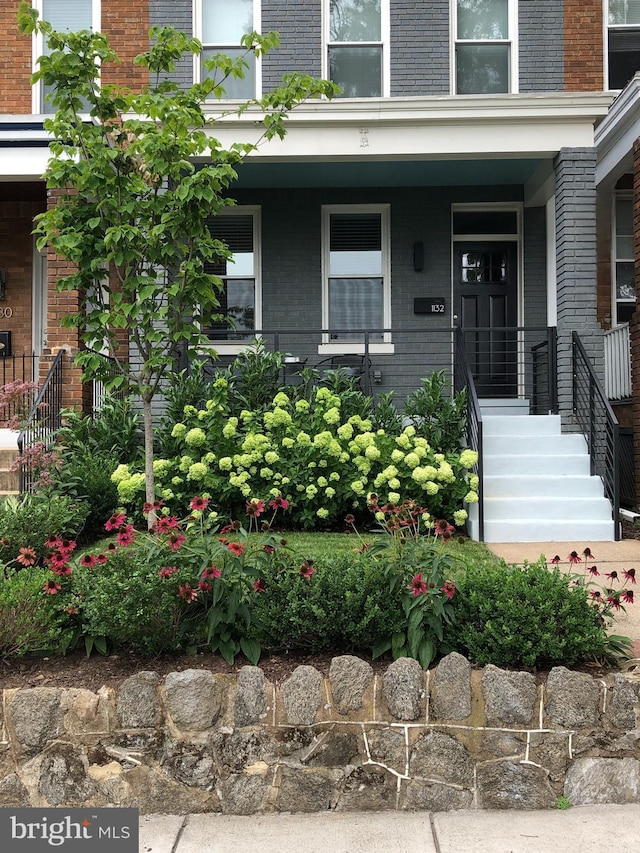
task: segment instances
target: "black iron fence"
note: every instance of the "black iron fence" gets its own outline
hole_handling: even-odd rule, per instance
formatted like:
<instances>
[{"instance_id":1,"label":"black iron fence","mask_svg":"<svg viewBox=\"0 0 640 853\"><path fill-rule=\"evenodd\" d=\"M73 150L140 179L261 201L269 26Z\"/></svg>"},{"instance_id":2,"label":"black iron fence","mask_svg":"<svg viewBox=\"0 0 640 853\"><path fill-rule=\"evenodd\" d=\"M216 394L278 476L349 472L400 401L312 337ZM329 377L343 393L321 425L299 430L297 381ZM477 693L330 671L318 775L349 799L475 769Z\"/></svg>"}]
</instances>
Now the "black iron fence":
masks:
<instances>
[{"instance_id":1,"label":"black iron fence","mask_svg":"<svg viewBox=\"0 0 640 853\"><path fill-rule=\"evenodd\" d=\"M454 374L454 387L456 394L466 389L467 397L467 426L466 435L468 447L478 453L478 461L474 470L478 477L478 541L484 541L484 511L483 466L482 462L483 452L483 429L481 412L474 379L466 349L462 330L458 329L456 335Z\"/></svg>"},{"instance_id":2,"label":"black iron fence","mask_svg":"<svg viewBox=\"0 0 640 853\"><path fill-rule=\"evenodd\" d=\"M20 492L31 491L34 484L37 457L48 450L61 424L63 373L65 354L64 350L60 350L55 359L29 413L24 426L18 437L18 449L21 460L20 477Z\"/></svg>"},{"instance_id":3,"label":"black iron fence","mask_svg":"<svg viewBox=\"0 0 640 853\"><path fill-rule=\"evenodd\" d=\"M8 356L0 357L0 388L9 392L0 394L0 399L4 402L0 403L0 424L7 423L13 418L19 418L25 414L25 402L27 410L31 408L35 394L35 389L38 379L38 357L32 354L15 354ZM17 388L11 393L11 386L20 386L26 383L34 383L34 392Z\"/></svg>"},{"instance_id":4,"label":"black iron fence","mask_svg":"<svg viewBox=\"0 0 640 853\"><path fill-rule=\"evenodd\" d=\"M581 341L575 330L572 335L573 363L573 411L577 422L586 439L591 461L591 474L599 476L603 480L605 494L612 504L616 540L620 538L619 519L620 498L619 469L619 424Z\"/></svg>"}]
</instances>

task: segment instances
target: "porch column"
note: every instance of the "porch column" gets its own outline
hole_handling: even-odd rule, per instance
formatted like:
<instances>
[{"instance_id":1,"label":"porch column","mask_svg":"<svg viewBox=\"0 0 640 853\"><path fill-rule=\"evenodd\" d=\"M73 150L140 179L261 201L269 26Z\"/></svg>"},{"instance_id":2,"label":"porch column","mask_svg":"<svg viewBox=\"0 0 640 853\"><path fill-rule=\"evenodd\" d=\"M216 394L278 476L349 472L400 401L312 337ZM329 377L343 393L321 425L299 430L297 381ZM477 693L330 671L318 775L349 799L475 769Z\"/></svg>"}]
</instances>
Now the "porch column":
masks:
<instances>
[{"instance_id":1,"label":"porch column","mask_svg":"<svg viewBox=\"0 0 640 853\"><path fill-rule=\"evenodd\" d=\"M47 347L43 350L40 362L40 385L43 382L59 350L64 348L68 354L64 366L62 398L62 407L73 408L88 413L92 410L91 385L82 383L82 371L73 364L74 357L82 346L77 327L63 327L62 319L69 314L76 313L80 305L80 294L76 291L57 292L56 281L73 272L73 266L58 256L49 247L47 259ZM49 190L47 194L47 206L57 203L58 192Z\"/></svg>"},{"instance_id":2,"label":"porch column","mask_svg":"<svg viewBox=\"0 0 640 853\"><path fill-rule=\"evenodd\" d=\"M636 306L630 322L631 366L632 396L632 418L634 449L635 477L635 496L636 504L640 507L640 139L636 139L633 146L633 220L634 242L634 273Z\"/></svg>"},{"instance_id":3,"label":"porch column","mask_svg":"<svg viewBox=\"0 0 640 853\"><path fill-rule=\"evenodd\" d=\"M557 298L558 365L558 403L564 426L572 428L572 378L573 368L571 342L572 332L577 331L600 379L604 377L604 356L602 330L597 322L596 253L596 196L595 177L596 151L591 148L561 149L554 162L555 189L556 263Z\"/></svg>"}]
</instances>

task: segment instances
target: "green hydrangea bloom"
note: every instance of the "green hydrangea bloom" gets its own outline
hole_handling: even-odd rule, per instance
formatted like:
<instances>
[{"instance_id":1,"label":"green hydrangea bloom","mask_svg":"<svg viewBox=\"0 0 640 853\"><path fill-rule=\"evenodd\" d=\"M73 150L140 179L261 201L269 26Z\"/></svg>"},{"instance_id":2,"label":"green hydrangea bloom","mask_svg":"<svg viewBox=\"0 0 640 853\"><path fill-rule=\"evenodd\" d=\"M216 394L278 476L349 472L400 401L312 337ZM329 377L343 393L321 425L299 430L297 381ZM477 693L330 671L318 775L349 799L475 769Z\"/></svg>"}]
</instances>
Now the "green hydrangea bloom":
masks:
<instances>
[{"instance_id":1,"label":"green hydrangea bloom","mask_svg":"<svg viewBox=\"0 0 640 853\"><path fill-rule=\"evenodd\" d=\"M365 493L365 488L364 483L360 480L356 480L351 483L351 488L356 494L360 496Z\"/></svg>"},{"instance_id":2,"label":"green hydrangea bloom","mask_svg":"<svg viewBox=\"0 0 640 853\"><path fill-rule=\"evenodd\" d=\"M209 465L213 463L216 459L216 455L212 452L208 452L202 457L202 461Z\"/></svg>"},{"instance_id":3,"label":"green hydrangea bloom","mask_svg":"<svg viewBox=\"0 0 640 853\"><path fill-rule=\"evenodd\" d=\"M397 492L389 492L388 497L388 503L395 505L397 505L400 501L400 494Z\"/></svg>"},{"instance_id":4,"label":"green hydrangea bloom","mask_svg":"<svg viewBox=\"0 0 640 853\"><path fill-rule=\"evenodd\" d=\"M219 390L228 388L228 382L225 378L221 377L217 378L214 383L214 388Z\"/></svg>"},{"instance_id":5,"label":"green hydrangea bloom","mask_svg":"<svg viewBox=\"0 0 640 853\"><path fill-rule=\"evenodd\" d=\"M391 456L391 461L397 464L401 463L404 459L404 453L400 450L396 448L392 451Z\"/></svg>"},{"instance_id":6,"label":"green hydrangea bloom","mask_svg":"<svg viewBox=\"0 0 640 853\"><path fill-rule=\"evenodd\" d=\"M442 482L451 483L455 481L455 475L451 466L448 462L444 461L440 464L438 471L438 479L442 481Z\"/></svg>"},{"instance_id":7,"label":"green hydrangea bloom","mask_svg":"<svg viewBox=\"0 0 640 853\"><path fill-rule=\"evenodd\" d=\"M420 459L416 452L411 452L406 454L404 461L409 468L414 469L420 464Z\"/></svg>"},{"instance_id":8,"label":"green hydrangea bloom","mask_svg":"<svg viewBox=\"0 0 640 853\"><path fill-rule=\"evenodd\" d=\"M330 481L334 481L336 482L340 480L340 475L339 473L334 471L329 474L329 479Z\"/></svg>"},{"instance_id":9,"label":"green hydrangea bloom","mask_svg":"<svg viewBox=\"0 0 640 853\"><path fill-rule=\"evenodd\" d=\"M296 438L296 442L301 446L307 446L311 444L311 439L308 433L304 432L305 431L300 431Z\"/></svg>"},{"instance_id":10,"label":"green hydrangea bloom","mask_svg":"<svg viewBox=\"0 0 640 853\"><path fill-rule=\"evenodd\" d=\"M203 429L199 428L191 428L186 434L184 438L187 445L191 447L201 447L207 442L207 436Z\"/></svg>"},{"instance_id":11,"label":"green hydrangea bloom","mask_svg":"<svg viewBox=\"0 0 640 853\"><path fill-rule=\"evenodd\" d=\"M263 479L269 479L273 478L273 472L272 468L264 467L260 469L260 477Z\"/></svg>"},{"instance_id":12,"label":"green hydrangea bloom","mask_svg":"<svg viewBox=\"0 0 640 853\"><path fill-rule=\"evenodd\" d=\"M353 427L350 423L346 423L337 428L336 432L337 432L338 437L344 441L349 441L353 436Z\"/></svg>"},{"instance_id":13,"label":"green hydrangea bloom","mask_svg":"<svg viewBox=\"0 0 640 853\"><path fill-rule=\"evenodd\" d=\"M465 503L473 503L478 502L479 499L476 491L470 490L467 494L463 499Z\"/></svg>"},{"instance_id":14,"label":"green hydrangea bloom","mask_svg":"<svg viewBox=\"0 0 640 853\"><path fill-rule=\"evenodd\" d=\"M284 437L281 442L282 447L286 448L290 448L295 446L295 442L292 438L288 437Z\"/></svg>"},{"instance_id":15,"label":"green hydrangea bloom","mask_svg":"<svg viewBox=\"0 0 640 853\"><path fill-rule=\"evenodd\" d=\"M145 477L144 473L137 472L132 474L125 479L121 479L118 483L117 489L119 500L126 504L130 503L137 499L140 491L144 490L145 486Z\"/></svg>"},{"instance_id":16,"label":"green hydrangea bloom","mask_svg":"<svg viewBox=\"0 0 640 853\"><path fill-rule=\"evenodd\" d=\"M230 438L236 435L237 431L238 422L238 418L232 416L227 422L223 428L222 433L225 438Z\"/></svg>"},{"instance_id":17,"label":"green hydrangea bloom","mask_svg":"<svg viewBox=\"0 0 640 853\"><path fill-rule=\"evenodd\" d=\"M324 476L321 476L317 478L317 485L323 488L327 486L328 485L328 481L327 480Z\"/></svg>"},{"instance_id":18,"label":"green hydrangea bloom","mask_svg":"<svg viewBox=\"0 0 640 853\"><path fill-rule=\"evenodd\" d=\"M219 469L223 471L230 471L232 468L232 461L231 457L223 457L219 460L218 465Z\"/></svg>"},{"instance_id":19,"label":"green hydrangea bloom","mask_svg":"<svg viewBox=\"0 0 640 853\"><path fill-rule=\"evenodd\" d=\"M171 434L173 438L181 439L185 436L187 432L187 428L185 424L179 422L174 425Z\"/></svg>"},{"instance_id":20,"label":"green hydrangea bloom","mask_svg":"<svg viewBox=\"0 0 640 853\"><path fill-rule=\"evenodd\" d=\"M186 455L181 457L179 465L179 470L183 473L187 472L194 461L191 456Z\"/></svg>"},{"instance_id":21,"label":"green hydrangea bloom","mask_svg":"<svg viewBox=\"0 0 640 853\"><path fill-rule=\"evenodd\" d=\"M317 495L318 491L317 487L315 485L311 484L306 487L305 491L308 498L312 499L313 498Z\"/></svg>"},{"instance_id":22,"label":"green hydrangea bloom","mask_svg":"<svg viewBox=\"0 0 640 853\"><path fill-rule=\"evenodd\" d=\"M333 487L329 486L325 489L325 496L330 499L334 497L336 493L336 491Z\"/></svg>"},{"instance_id":23,"label":"green hydrangea bloom","mask_svg":"<svg viewBox=\"0 0 640 853\"><path fill-rule=\"evenodd\" d=\"M278 454L274 451L269 451L265 454L264 458L267 463L271 465L276 463L279 459Z\"/></svg>"},{"instance_id":24,"label":"green hydrangea bloom","mask_svg":"<svg viewBox=\"0 0 640 853\"><path fill-rule=\"evenodd\" d=\"M460 455L459 460L460 464L464 467L470 469L477 463L478 459L478 455L476 451L469 449L465 449Z\"/></svg>"},{"instance_id":25,"label":"green hydrangea bloom","mask_svg":"<svg viewBox=\"0 0 640 853\"><path fill-rule=\"evenodd\" d=\"M290 401L289 397L283 392L278 392L274 398L273 403L274 408L279 407L286 406Z\"/></svg>"},{"instance_id":26,"label":"green hydrangea bloom","mask_svg":"<svg viewBox=\"0 0 640 853\"><path fill-rule=\"evenodd\" d=\"M335 424L340 422L340 413L337 407L332 407L325 412L323 416L324 421L329 424Z\"/></svg>"},{"instance_id":27,"label":"green hydrangea bloom","mask_svg":"<svg viewBox=\"0 0 640 853\"><path fill-rule=\"evenodd\" d=\"M411 450L411 443L410 438L405 434L403 433L395 438L396 443L401 447L406 450Z\"/></svg>"},{"instance_id":28,"label":"green hydrangea bloom","mask_svg":"<svg viewBox=\"0 0 640 853\"><path fill-rule=\"evenodd\" d=\"M453 512L453 519L456 526L462 526L468 517L468 513L465 509L461 509Z\"/></svg>"},{"instance_id":29,"label":"green hydrangea bloom","mask_svg":"<svg viewBox=\"0 0 640 853\"><path fill-rule=\"evenodd\" d=\"M423 484L423 488L428 495L432 496L438 493L440 486L436 483L432 481L428 481Z\"/></svg>"},{"instance_id":30,"label":"green hydrangea bloom","mask_svg":"<svg viewBox=\"0 0 640 853\"><path fill-rule=\"evenodd\" d=\"M174 476L171 480L171 484L175 486L179 486L183 484L184 481L182 477Z\"/></svg>"},{"instance_id":31,"label":"green hydrangea bloom","mask_svg":"<svg viewBox=\"0 0 640 853\"><path fill-rule=\"evenodd\" d=\"M328 509L322 507L317 510L316 514L319 518L324 519L325 519L329 516L329 512Z\"/></svg>"},{"instance_id":32,"label":"green hydrangea bloom","mask_svg":"<svg viewBox=\"0 0 640 853\"><path fill-rule=\"evenodd\" d=\"M196 417L197 415L197 410L194 406L189 404L185 406L183 411L185 415L189 418L190 417Z\"/></svg>"},{"instance_id":33,"label":"green hydrangea bloom","mask_svg":"<svg viewBox=\"0 0 640 853\"><path fill-rule=\"evenodd\" d=\"M380 450L376 446L372 444L367 447L365 451L365 457L370 460L376 460L380 458L381 454Z\"/></svg>"},{"instance_id":34,"label":"green hydrangea bloom","mask_svg":"<svg viewBox=\"0 0 640 853\"><path fill-rule=\"evenodd\" d=\"M306 412L310 409L310 403L306 400L298 400L295 404L295 408L297 412L301 413Z\"/></svg>"},{"instance_id":35,"label":"green hydrangea bloom","mask_svg":"<svg viewBox=\"0 0 640 853\"><path fill-rule=\"evenodd\" d=\"M172 464L170 460L164 459L155 459L153 463L153 472L156 477L161 478L167 474L171 468ZM113 480L113 474L111 479Z\"/></svg>"},{"instance_id":36,"label":"green hydrangea bloom","mask_svg":"<svg viewBox=\"0 0 640 853\"><path fill-rule=\"evenodd\" d=\"M470 476L469 481L469 485L471 490L477 492L479 488L479 476L474 474Z\"/></svg>"},{"instance_id":37,"label":"green hydrangea bloom","mask_svg":"<svg viewBox=\"0 0 640 853\"><path fill-rule=\"evenodd\" d=\"M392 489L396 490L400 488L401 487L401 483L399 479L397 478L393 478L388 481L388 486Z\"/></svg>"}]
</instances>

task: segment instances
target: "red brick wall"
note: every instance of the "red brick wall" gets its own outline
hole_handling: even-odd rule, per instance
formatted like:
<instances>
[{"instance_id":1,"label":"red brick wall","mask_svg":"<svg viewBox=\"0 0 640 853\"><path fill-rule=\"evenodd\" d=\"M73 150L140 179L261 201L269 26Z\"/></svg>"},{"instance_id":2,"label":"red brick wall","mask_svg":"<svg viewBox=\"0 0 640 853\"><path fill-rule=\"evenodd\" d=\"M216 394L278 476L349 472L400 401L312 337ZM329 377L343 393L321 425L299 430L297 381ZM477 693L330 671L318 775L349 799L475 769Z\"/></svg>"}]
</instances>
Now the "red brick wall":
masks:
<instances>
[{"instance_id":1,"label":"red brick wall","mask_svg":"<svg viewBox=\"0 0 640 853\"><path fill-rule=\"evenodd\" d=\"M570 91L598 91L603 89L604 85L603 63L604 59L603 34L603 0L565 0L565 90Z\"/></svg>"},{"instance_id":2,"label":"red brick wall","mask_svg":"<svg viewBox=\"0 0 640 853\"><path fill-rule=\"evenodd\" d=\"M106 83L126 86L132 89L138 89L147 82L148 76L145 69L133 65L132 59L148 47L149 15L149 0L103 0L101 30L109 38L111 46L121 58L121 65L109 65L103 69L102 78Z\"/></svg>"},{"instance_id":3,"label":"red brick wall","mask_svg":"<svg viewBox=\"0 0 640 853\"><path fill-rule=\"evenodd\" d=\"M634 207L633 211L635 278L636 308L630 323L632 374L632 396L634 444L636 503L640 506L640 138L634 144L634 176L633 195Z\"/></svg>"},{"instance_id":4,"label":"red brick wall","mask_svg":"<svg viewBox=\"0 0 640 853\"><path fill-rule=\"evenodd\" d=\"M20 0L1 0L0 5L0 113L30 114L32 97L30 83L32 38L20 35L17 24L17 11Z\"/></svg>"}]
</instances>

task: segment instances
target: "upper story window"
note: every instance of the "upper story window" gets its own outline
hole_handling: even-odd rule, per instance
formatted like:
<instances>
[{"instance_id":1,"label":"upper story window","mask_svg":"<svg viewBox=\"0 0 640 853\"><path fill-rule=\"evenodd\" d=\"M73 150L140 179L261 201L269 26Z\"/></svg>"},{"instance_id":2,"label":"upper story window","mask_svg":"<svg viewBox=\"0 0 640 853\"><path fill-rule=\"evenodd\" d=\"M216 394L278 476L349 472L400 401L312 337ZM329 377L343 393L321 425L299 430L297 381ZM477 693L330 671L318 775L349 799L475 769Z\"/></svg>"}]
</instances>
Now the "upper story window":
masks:
<instances>
[{"instance_id":1,"label":"upper story window","mask_svg":"<svg viewBox=\"0 0 640 853\"><path fill-rule=\"evenodd\" d=\"M39 13L41 18L51 24L56 31L63 32L74 32L82 30L91 30L98 31L100 27L100 0L33 0L32 5ZM32 108L34 113L50 113L54 111L50 101L45 97L51 89L40 84L34 87ZM37 58L48 53L46 44L41 34L36 34L34 38L34 47L33 54L35 71Z\"/></svg>"},{"instance_id":2,"label":"upper story window","mask_svg":"<svg viewBox=\"0 0 640 853\"><path fill-rule=\"evenodd\" d=\"M364 338L354 330L381 330L390 326L389 205L356 205L356 206L323 207L323 260L324 264L323 325L330 330L330 341L360 342ZM384 336L381 332L370 339L382 342Z\"/></svg>"},{"instance_id":3,"label":"upper story window","mask_svg":"<svg viewBox=\"0 0 640 853\"><path fill-rule=\"evenodd\" d=\"M620 194L615 196L615 223L613 255L614 259L613 279L615 314L613 318L613 325L618 325L629 322L634 311L636 302L634 275L633 200L629 194Z\"/></svg>"},{"instance_id":4,"label":"upper story window","mask_svg":"<svg viewBox=\"0 0 640 853\"><path fill-rule=\"evenodd\" d=\"M255 330L260 328L261 301L259 240L260 236L260 209L254 207L238 206L210 219L208 225L213 238L224 242L232 253L232 259L218 264L206 264L206 272L221 277L223 285L217 296L220 304L217 312L221 319L206 323L204 332L213 341L243 341L253 338Z\"/></svg>"},{"instance_id":5,"label":"upper story window","mask_svg":"<svg viewBox=\"0 0 640 853\"><path fill-rule=\"evenodd\" d=\"M453 0L455 25L454 30L455 47L454 78L454 90L456 94L488 94L505 93L517 91L516 59L516 5L514 0Z\"/></svg>"},{"instance_id":6,"label":"upper story window","mask_svg":"<svg viewBox=\"0 0 640 853\"><path fill-rule=\"evenodd\" d=\"M234 59L243 57L248 66L245 70L244 78L229 77L221 82L225 92L224 99L235 100L245 100L259 96L258 63L253 53L246 50L241 44L242 36L260 29L260 0L195 0L194 27L196 36L201 40L203 47L199 62L196 67L196 79L206 79L211 73L204 65L205 61L220 53Z\"/></svg>"},{"instance_id":7,"label":"upper story window","mask_svg":"<svg viewBox=\"0 0 640 853\"><path fill-rule=\"evenodd\" d=\"M640 0L608 0L608 89L622 89L640 68Z\"/></svg>"},{"instance_id":8,"label":"upper story window","mask_svg":"<svg viewBox=\"0 0 640 853\"><path fill-rule=\"evenodd\" d=\"M342 87L342 97L381 97L389 94L389 0L326 0L327 61L326 77Z\"/></svg>"}]
</instances>

